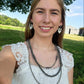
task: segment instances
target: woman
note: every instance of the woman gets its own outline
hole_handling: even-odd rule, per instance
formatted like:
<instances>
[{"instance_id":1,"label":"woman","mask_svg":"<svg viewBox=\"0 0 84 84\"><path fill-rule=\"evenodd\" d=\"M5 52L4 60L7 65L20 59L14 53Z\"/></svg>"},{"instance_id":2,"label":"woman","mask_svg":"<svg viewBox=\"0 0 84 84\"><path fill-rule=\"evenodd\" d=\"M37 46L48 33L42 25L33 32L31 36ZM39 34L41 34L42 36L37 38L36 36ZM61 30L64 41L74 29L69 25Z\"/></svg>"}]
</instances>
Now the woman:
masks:
<instances>
[{"instance_id":1,"label":"woman","mask_svg":"<svg viewBox=\"0 0 84 84\"><path fill-rule=\"evenodd\" d=\"M63 2L62 0L33 0L31 7L31 9L26 25L25 35L26 41L24 42L18 42L17 44L13 44L4 46L4 47L0 53L0 84L39 84L73 84L73 68L74 64L72 54L62 48L62 41L64 32L65 24L65 12Z\"/></svg>"}]
</instances>

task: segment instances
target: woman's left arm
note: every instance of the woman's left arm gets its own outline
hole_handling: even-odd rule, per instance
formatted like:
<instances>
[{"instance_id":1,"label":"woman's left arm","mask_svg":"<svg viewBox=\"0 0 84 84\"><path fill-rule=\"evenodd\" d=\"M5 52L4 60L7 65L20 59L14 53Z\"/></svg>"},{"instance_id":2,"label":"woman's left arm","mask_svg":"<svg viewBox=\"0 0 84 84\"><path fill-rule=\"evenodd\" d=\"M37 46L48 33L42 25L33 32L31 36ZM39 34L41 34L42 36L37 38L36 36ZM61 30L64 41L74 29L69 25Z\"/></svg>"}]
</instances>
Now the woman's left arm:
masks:
<instances>
[{"instance_id":1,"label":"woman's left arm","mask_svg":"<svg viewBox=\"0 0 84 84\"><path fill-rule=\"evenodd\" d=\"M69 72L68 72L69 84L73 84L73 70L75 68L72 68L72 70L71 68Z\"/></svg>"}]
</instances>

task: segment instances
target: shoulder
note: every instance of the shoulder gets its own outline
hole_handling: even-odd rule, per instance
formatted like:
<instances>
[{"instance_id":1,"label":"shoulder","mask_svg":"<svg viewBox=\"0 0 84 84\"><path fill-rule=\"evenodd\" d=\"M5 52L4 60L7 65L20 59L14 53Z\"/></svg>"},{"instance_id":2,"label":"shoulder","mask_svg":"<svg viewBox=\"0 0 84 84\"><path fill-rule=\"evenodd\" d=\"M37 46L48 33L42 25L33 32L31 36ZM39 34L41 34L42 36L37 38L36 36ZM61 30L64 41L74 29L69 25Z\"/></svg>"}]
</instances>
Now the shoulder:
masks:
<instances>
[{"instance_id":1,"label":"shoulder","mask_svg":"<svg viewBox=\"0 0 84 84\"><path fill-rule=\"evenodd\" d=\"M10 48L10 51L13 56L18 63L19 63L19 62L23 57L23 56L27 50L26 45L26 43L24 42L17 42L19 43L14 43L6 45L3 46L3 51L5 47L6 48Z\"/></svg>"},{"instance_id":2,"label":"shoulder","mask_svg":"<svg viewBox=\"0 0 84 84\"><path fill-rule=\"evenodd\" d=\"M69 57L73 58L73 54L70 52L62 48L61 49L58 45L59 52L60 50L61 55L63 55L63 57L66 57L71 58Z\"/></svg>"},{"instance_id":3,"label":"shoulder","mask_svg":"<svg viewBox=\"0 0 84 84\"><path fill-rule=\"evenodd\" d=\"M12 44L11 49L14 56L16 60L18 65L22 64L25 60L26 58L26 54L28 53L26 44L24 43L26 42L19 42L15 44Z\"/></svg>"},{"instance_id":4,"label":"shoulder","mask_svg":"<svg viewBox=\"0 0 84 84\"><path fill-rule=\"evenodd\" d=\"M8 58L13 59L14 59L13 55L11 51L11 47L9 46L4 46L2 50L0 52L0 58L8 59L6 58L10 59Z\"/></svg>"},{"instance_id":5,"label":"shoulder","mask_svg":"<svg viewBox=\"0 0 84 84\"><path fill-rule=\"evenodd\" d=\"M9 50L13 55L15 51L19 51L23 49L26 45L25 42L16 42L18 43L7 44L3 46L2 45L2 50L5 51Z\"/></svg>"},{"instance_id":6,"label":"shoulder","mask_svg":"<svg viewBox=\"0 0 84 84\"><path fill-rule=\"evenodd\" d=\"M3 60L4 61L8 59L10 60L14 60L15 62L15 60L11 51L11 47L9 46L7 46L3 48L0 52L0 60L2 61Z\"/></svg>"},{"instance_id":7,"label":"shoulder","mask_svg":"<svg viewBox=\"0 0 84 84\"><path fill-rule=\"evenodd\" d=\"M17 47L17 48L25 45L25 42L16 42L18 43L7 44L2 46L2 49L6 47L11 47L9 48L13 47Z\"/></svg>"},{"instance_id":8,"label":"shoulder","mask_svg":"<svg viewBox=\"0 0 84 84\"><path fill-rule=\"evenodd\" d=\"M2 50L0 52L0 59L3 55L3 57L10 58L15 60L15 58L16 56L14 55L20 52L22 52L22 49L23 51L25 46L26 48L25 42L19 42L17 43L7 44L3 46L2 45Z\"/></svg>"},{"instance_id":9,"label":"shoulder","mask_svg":"<svg viewBox=\"0 0 84 84\"><path fill-rule=\"evenodd\" d=\"M63 65L68 69L68 71L74 67L74 61L73 54L66 50L59 47L58 47L60 52Z\"/></svg>"}]
</instances>

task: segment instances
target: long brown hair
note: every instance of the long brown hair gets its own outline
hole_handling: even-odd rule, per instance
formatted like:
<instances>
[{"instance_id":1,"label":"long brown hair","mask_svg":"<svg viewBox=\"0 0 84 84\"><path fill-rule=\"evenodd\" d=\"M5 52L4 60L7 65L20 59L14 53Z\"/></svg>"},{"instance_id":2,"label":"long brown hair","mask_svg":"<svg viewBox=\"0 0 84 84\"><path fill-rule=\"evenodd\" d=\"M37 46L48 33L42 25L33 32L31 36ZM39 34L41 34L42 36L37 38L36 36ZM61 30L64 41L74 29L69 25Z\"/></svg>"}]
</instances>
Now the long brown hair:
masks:
<instances>
[{"instance_id":1,"label":"long brown hair","mask_svg":"<svg viewBox=\"0 0 84 84\"><path fill-rule=\"evenodd\" d=\"M62 49L62 44L63 38L65 27L65 9L64 5L63 0L57 0L58 3L61 9L61 19L63 24L62 27L62 32L60 34L56 31L54 35L53 34L52 42L56 45L60 46ZM25 40L31 39L34 35L34 29L30 29L29 27L31 27L28 25L32 24L31 21L32 15L35 8L39 2L41 0L33 0L32 4L31 5L31 9L29 15L27 19L25 31Z\"/></svg>"}]
</instances>

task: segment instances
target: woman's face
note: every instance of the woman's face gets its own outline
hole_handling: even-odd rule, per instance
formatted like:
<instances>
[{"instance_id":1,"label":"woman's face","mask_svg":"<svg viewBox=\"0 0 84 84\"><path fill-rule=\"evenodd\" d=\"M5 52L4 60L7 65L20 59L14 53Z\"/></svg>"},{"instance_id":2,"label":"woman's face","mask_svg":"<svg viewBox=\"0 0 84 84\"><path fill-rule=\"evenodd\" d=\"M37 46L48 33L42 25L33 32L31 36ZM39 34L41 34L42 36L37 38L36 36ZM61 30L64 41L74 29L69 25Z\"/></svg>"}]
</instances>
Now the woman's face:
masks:
<instances>
[{"instance_id":1,"label":"woman's face","mask_svg":"<svg viewBox=\"0 0 84 84\"><path fill-rule=\"evenodd\" d=\"M36 7L35 7L32 17L31 22L32 20L35 32L34 35L36 35L42 37L50 37L51 36L52 38L53 35L57 30L60 25L62 25L61 18L61 9L57 2L57 0L40 0Z\"/></svg>"}]
</instances>

